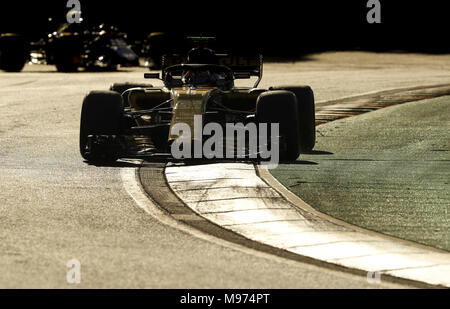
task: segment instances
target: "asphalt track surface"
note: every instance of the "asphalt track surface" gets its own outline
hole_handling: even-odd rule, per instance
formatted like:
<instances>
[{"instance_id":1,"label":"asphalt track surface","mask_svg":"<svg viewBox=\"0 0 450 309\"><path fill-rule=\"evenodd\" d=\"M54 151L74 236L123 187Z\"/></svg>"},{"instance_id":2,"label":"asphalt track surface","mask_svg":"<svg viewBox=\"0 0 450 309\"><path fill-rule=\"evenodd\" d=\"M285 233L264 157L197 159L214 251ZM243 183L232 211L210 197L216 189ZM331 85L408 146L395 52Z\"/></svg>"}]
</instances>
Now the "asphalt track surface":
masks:
<instances>
[{"instance_id":1,"label":"asphalt track surface","mask_svg":"<svg viewBox=\"0 0 450 309\"><path fill-rule=\"evenodd\" d=\"M123 162L114 167L102 167L90 166L83 162L78 152L78 134L81 103L85 94L92 89L107 89L111 83L121 81L142 82L142 69L110 73L92 73L64 74L54 73L54 67L33 66L18 74L0 73L0 202L0 288L7 288L59 288L74 287L66 283L67 261L74 258L81 261L82 282L75 287L92 288L288 288L372 288L408 287L384 282L378 285L368 284L366 278L313 265L235 249L201 239L163 224L137 207L124 188L120 174L123 168L135 166L131 163ZM292 64L267 64L262 86L289 84L309 84L314 88L318 102L372 91L422 85L450 83L449 56L383 55L356 53L321 54L307 62Z\"/></svg>"}]
</instances>

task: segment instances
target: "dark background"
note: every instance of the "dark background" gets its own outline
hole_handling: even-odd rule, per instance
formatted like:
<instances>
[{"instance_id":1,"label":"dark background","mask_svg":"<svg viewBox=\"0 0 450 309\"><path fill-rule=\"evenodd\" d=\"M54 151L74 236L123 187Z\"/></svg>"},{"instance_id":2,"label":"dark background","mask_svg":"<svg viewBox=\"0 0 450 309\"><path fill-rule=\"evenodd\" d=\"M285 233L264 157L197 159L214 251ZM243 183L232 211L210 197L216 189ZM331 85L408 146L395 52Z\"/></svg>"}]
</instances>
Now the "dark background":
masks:
<instances>
[{"instance_id":1,"label":"dark background","mask_svg":"<svg viewBox=\"0 0 450 309\"><path fill-rule=\"evenodd\" d=\"M317 1L294 1L280 0L267 2L242 0L220 1L129 1L81 0L84 21L90 24L108 23L116 25L129 34L130 40L140 40L153 31L164 31L181 35L215 35L224 45L261 51L276 56L288 56L311 52L329 50L349 50L402 51L436 53L449 53L448 34L450 14L444 6L444 1L423 1L419 3L403 0L380 0L382 24L368 24L366 20L367 8L367 0ZM7 1L3 0L0 5L0 32L20 32L32 39L37 39L46 33L55 30L48 26L48 17L52 17L56 20L65 21L65 15L69 10L66 6L67 0L49 1Z\"/></svg>"}]
</instances>

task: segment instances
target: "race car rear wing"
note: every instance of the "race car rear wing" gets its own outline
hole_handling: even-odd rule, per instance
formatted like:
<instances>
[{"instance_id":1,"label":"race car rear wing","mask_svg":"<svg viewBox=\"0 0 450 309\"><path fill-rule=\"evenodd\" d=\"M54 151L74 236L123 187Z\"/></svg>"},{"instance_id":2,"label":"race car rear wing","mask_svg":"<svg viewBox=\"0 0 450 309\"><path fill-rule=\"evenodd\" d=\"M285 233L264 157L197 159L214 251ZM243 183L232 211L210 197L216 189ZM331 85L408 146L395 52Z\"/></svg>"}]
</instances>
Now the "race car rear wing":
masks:
<instances>
[{"instance_id":1,"label":"race car rear wing","mask_svg":"<svg viewBox=\"0 0 450 309\"><path fill-rule=\"evenodd\" d=\"M256 88L260 82L262 78L263 70L263 59L262 55L250 56L233 56L225 54L216 54L217 64L226 66L230 68L236 76L241 75L239 76L246 75L259 77L255 83L254 87ZM162 69L163 75L166 68L174 65L183 64L187 63L187 57L178 55L164 55L162 61Z\"/></svg>"}]
</instances>

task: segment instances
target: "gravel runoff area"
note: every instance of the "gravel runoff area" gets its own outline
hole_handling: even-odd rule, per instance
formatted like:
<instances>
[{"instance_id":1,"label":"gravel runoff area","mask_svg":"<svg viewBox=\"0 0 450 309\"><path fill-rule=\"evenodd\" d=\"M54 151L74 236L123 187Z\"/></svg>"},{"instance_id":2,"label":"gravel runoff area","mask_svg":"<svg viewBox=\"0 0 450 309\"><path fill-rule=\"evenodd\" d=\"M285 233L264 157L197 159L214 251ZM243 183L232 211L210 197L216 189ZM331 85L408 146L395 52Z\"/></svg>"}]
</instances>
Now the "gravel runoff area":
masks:
<instances>
[{"instance_id":1,"label":"gravel runoff area","mask_svg":"<svg viewBox=\"0 0 450 309\"><path fill-rule=\"evenodd\" d=\"M374 112L333 122L317 127L317 142L314 153L301 155L296 164L283 164L270 172L285 186L319 211L353 224L372 230L446 250L450 250L450 117L450 96L390 107Z\"/></svg>"}]
</instances>

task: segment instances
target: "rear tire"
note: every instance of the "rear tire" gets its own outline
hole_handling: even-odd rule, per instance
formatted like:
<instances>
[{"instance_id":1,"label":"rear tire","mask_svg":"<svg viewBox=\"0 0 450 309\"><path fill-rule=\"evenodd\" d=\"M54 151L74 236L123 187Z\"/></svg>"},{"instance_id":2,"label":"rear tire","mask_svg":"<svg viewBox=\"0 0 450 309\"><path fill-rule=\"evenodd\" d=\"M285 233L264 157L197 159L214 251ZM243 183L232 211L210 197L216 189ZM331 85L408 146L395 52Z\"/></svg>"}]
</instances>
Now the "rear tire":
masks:
<instances>
[{"instance_id":1,"label":"rear tire","mask_svg":"<svg viewBox=\"0 0 450 309\"><path fill-rule=\"evenodd\" d=\"M270 91L263 93L258 97L256 107L256 118L258 123L268 123L269 128L271 123L279 123L280 146L279 151L280 159L283 160L294 161L298 158L300 153L299 134L299 126L297 97L290 91L279 90L277 91ZM268 140L269 143L270 134Z\"/></svg>"},{"instance_id":2,"label":"rear tire","mask_svg":"<svg viewBox=\"0 0 450 309\"><path fill-rule=\"evenodd\" d=\"M285 90L293 92L296 95L298 104L298 116L300 123L300 148L301 152L305 153L309 152L314 148L316 139L315 120L315 111L314 94L312 90L309 86L281 86L283 87L269 88L275 90Z\"/></svg>"},{"instance_id":3,"label":"rear tire","mask_svg":"<svg viewBox=\"0 0 450 309\"><path fill-rule=\"evenodd\" d=\"M73 59L75 58L67 57L62 57L58 59L56 64L55 65L58 72L65 73L74 73L78 71L78 64L75 63ZM60 59L63 58L65 59Z\"/></svg>"},{"instance_id":4,"label":"rear tire","mask_svg":"<svg viewBox=\"0 0 450 309\"><path fill-rule=\"evenodd\" d=\"M28 44L24 38L19 35L15 34L4 34L0 36L0 70L8 72L21 72L26 62L29 55L29 49Z\"/></svg>"},{"instance_id":5,"label":"rear tire","mask_svg":"<svg viewBox=\"0 0 450 309\"><path fill-rule=\"evenodd\" d=\"M121 131L121 126L123 114L123 105L121 95L115 92L107 91L92 91L84 99L81 113L80 134L80 152L82 157L86 160L92 162L115 162L118 158L118 154L87 152L88 135L120 135Z\"/></svg>"},{"instance_id":6,"label":"rear tire","mask_svg":"<svg viewBox=\"0 0 450 309\"><path fill-rule=\"evenodd\" d=\"M76 36L68 35L55 39L50 45L47 51L51 60L50 62L54 63L58 72L70 73L71 72L77 72L79 67L81 63L81 39Z\"/></svg>"}]
</instances>

